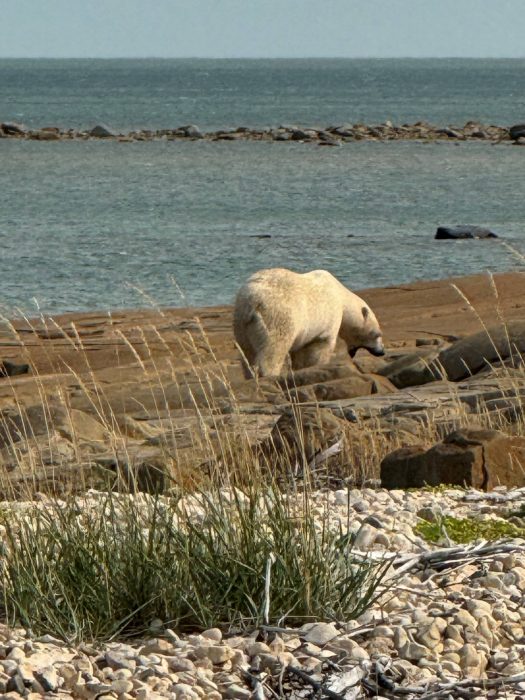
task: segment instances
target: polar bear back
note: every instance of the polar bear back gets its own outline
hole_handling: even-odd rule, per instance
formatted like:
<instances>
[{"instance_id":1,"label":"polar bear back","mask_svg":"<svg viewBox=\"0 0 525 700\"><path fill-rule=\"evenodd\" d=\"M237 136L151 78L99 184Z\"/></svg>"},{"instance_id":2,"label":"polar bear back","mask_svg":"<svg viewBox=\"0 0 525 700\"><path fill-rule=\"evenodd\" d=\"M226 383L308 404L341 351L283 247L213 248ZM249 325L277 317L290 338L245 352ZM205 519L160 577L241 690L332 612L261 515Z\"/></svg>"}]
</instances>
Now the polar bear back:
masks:
<instances>
[{"instance_id":1,"label":"polar bear back","mask_svg":"<svg viewBox=\"0 0 525 700\"><path fill-rule=\"evenodd\" d=\"M287 333L292 339L291 350L303 346L321 334L337 336L342 321L343 307L342 291L348 291L326 270L316 270L303 274L280 268L263 270L254 273L240 290L237 296L235 312L247 314L243 321L248 321L247 316L255 312L260 313L267 324L273 328L280 327L287 328Z\"/></svg>"}]
</instances>

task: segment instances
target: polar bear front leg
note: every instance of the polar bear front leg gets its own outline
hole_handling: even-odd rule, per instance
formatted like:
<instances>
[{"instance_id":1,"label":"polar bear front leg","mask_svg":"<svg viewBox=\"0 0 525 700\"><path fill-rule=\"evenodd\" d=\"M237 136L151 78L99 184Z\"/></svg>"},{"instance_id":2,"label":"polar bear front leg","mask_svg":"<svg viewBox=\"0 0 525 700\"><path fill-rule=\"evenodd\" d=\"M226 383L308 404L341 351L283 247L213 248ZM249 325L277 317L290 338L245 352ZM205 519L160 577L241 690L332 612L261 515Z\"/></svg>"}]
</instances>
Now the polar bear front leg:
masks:
<instances>
[{"instance_id":1,"label":"polar bear front leg","mask_svg":"<svg viewBox=\"0 0 525 700\"><path fill-rule=\"evenodd\" d=\"M328 338L316 338L305 346L291 353L292 369L297 370L318 364L325 364L329 361L333 351L333 342Z\"/></svg>"},{"instance_id":2,"label":"polar bear front leg","mask_svg":"<svg viewBox=\"0 0 525 700\"><path fill-rule=\"evenodd\" d=\"M259 377L275 377L280 375L286 360L288 353L288 346L280 345L276 346L272 345L268 345L258 352L254 364Z\"/></svg>"}]
</instances>

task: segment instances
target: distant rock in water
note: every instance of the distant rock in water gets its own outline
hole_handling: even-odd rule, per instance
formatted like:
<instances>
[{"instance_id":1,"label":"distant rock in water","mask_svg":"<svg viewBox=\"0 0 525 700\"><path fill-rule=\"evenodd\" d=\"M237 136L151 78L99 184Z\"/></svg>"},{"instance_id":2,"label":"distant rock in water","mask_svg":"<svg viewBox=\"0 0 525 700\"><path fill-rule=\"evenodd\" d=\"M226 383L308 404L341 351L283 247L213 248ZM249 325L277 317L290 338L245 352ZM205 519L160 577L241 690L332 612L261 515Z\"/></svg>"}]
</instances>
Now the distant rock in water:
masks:
<instances>
[{"instance_id":1,"label":"distant rock in water","mask_svg":"<svg viewBox=\"0 0 525 700\"><path fill-rule=\"evenodd\" d=\"M272 238L272 235L270 234L253 234L248 237L252 238L263 239L268 239Z\"/></svg>"},{"instance_id":2,"label":"distant rock in water","mask_svg":"<svg viewBox=\"0 0 525 700\"><path fill-rule=\"evenodd\" d=\"M205 137L202 132L197 125L190 124L185 126L179 127L181 131L183 131L186 137L191 138L195 138L200 139Z\"/></svg>"},{"instance_id":3,"label":"distant rock in water","mask_svg":"<svg viewBox=\"0 0 525 700\"><path fill-rule=\"evenodd\" d=\"M112 137L116 135L110 128L102 124L98 124L89 132L90 136L99 138Z\"/></svg>"},{"instance_id":4,"label":"distant rock in water","mask_svg":"<svg viewBox=\"0 0 525 700\"><path fill-rule=\"evenodd\" d=\"M464 225L449 227L444 226L438 227L435 235L435 239L440 240L477 239L498 238L498 235L488 229L476 226Z\"/></svg>"},{"instance_id":5,"label":"distant rock in water","mask_svg":"<svg viewBox=\"0 0 525 700\"><path fill-rule=\"evenodd\" d=\"M525 123L521 123L523 124L519 124L511 126L509 130L510 139L517 140L520 138L525 137Z\"/></svg>"},{"instance_id":6,"label":"distant rock in water","mask_svg":"<svg viewBox=\"0 0 525 700\"><path fill-rule=\"evenodd\" d=\"M0 124L0 128L5 135L22 135L27 133L27 130L25 126L21 124L13 122L4 122Z\"/></svg>"}]
</instances>

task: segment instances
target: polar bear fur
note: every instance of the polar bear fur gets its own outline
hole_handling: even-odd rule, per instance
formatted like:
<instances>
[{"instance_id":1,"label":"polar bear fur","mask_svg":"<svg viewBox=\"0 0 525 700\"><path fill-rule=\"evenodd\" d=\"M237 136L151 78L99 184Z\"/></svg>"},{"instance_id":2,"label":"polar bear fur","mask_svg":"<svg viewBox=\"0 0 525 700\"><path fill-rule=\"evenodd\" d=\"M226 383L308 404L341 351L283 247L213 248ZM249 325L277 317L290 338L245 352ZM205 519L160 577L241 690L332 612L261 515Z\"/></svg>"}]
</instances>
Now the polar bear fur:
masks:
<instances>
[{"instance_id":1,"label":"polar bear fur","mask_svg":"<svg viewBox=\"0 0 525 700\"><path fill-rule=\"evenodd\" d=\"M256 374L261 377L280 375L289 353L294 370L320 363L327 363L334 350L338 335L346 344L351 358L361 346L375 355L384 355L381 330L373 312L363 300L344 286L329 271L317 270L302 274L279 268L258 271L251 276L237 293L234 309L234 332L236 340L243 354L243 365L247 378Z\"/></svg>"}]
</instances>

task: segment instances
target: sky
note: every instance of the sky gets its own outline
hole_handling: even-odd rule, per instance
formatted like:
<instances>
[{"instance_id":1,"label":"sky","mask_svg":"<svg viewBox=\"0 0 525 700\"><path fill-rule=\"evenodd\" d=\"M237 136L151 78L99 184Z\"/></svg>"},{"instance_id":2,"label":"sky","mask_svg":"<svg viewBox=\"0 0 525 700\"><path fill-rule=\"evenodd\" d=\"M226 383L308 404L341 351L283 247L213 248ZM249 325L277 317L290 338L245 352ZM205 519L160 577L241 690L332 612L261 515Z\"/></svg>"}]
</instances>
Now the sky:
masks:
<instances>
[{"instance_id":1,"label":"sky","mask_svg":"<svg viewBox=\"0 0 525 700\"><path fill-rule=\"evenodd\" d=\"M248 57L525 57L525 0L148 0L0 0L0 57Z\"/></svg>"}]
</instances>

